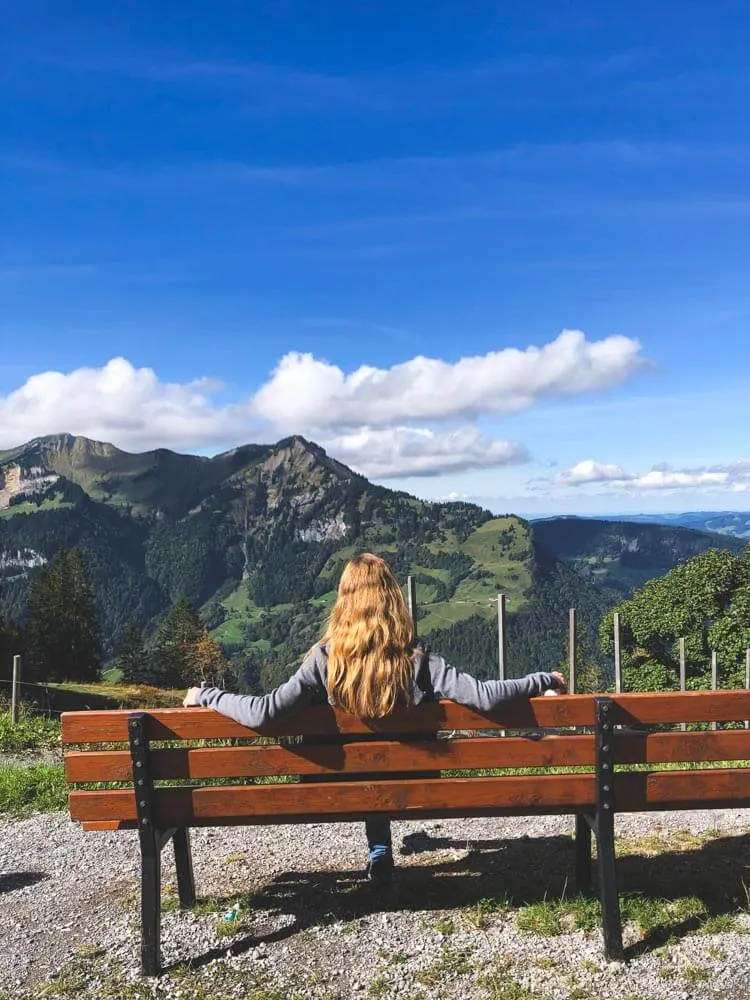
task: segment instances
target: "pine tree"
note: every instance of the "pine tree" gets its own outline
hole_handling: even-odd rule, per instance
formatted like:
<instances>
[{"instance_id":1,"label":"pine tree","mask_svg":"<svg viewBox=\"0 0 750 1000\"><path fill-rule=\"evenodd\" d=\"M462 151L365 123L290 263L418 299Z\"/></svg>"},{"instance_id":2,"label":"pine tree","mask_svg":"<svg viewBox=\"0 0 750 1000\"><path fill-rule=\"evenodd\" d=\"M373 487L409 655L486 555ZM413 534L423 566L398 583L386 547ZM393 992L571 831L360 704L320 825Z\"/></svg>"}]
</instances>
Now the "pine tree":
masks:
<instances>
[{"instance_id":1,"label":"pine tree","mask_svg":"<svg viewBox=\"0 0 750 1000\"><path fill-rule=\"evenodd\" d=\"M123 630L119 643L117 665L122 673L124 682L132 684L145 684L153 682L153 678L149 653L146 649L142 630L134 619L130 619Z\"/></svg>"},{"instance_id":2,"label":"pine tree","mask_svg":"<svg viewBox=\"0 0 750 1000\"><path fill-rule=\"evenodd\" d=\"M101 632L96 612L93 592L82 552L76 549L68 552L68 578L65 583L69 589L69 596L67 604L70 633L70 643L73 672L70 679L89 680L98 680L101 674L102 660Z\"/></svg>"},{"instance_id":3,"label":"pine tree","mask_svg":"<svg viewBox=\"0 0 750 1000\"><path fill-rule=\"evenodd\" d=\"M181 598L173 606L165 618L159 630L154 651L154 673L156 682L162 687L177 687L188 686L195 673L195 648L203 631L200 619L185 597Z\"/></svg>"},{"instance_id":4,"label":"pine tree","mask_svg":"<svg viewBox=\"0 0 750 1000\"><path fill-rule=\"evenodd\" d=\"M29 589L27 616L27 639L30 674L39 679L59 681L66 680L90 681L99 679L101 670L101 636L94 605L93 595L82 553L78 550L60 550L48 567L43 567Z\"/></svg>"},{"instance_id":5,"label":"pine tree","mask_svg":"<svg viewBox=\"0 0 750 1000\"><path fill-rule=\"evenodd\" d=\"M0 678L4 680L10 680L12 677L12 668L13 656L22 652L22 637L19 631L9 625L0 617Z\"/></svg>"}]
</instances>

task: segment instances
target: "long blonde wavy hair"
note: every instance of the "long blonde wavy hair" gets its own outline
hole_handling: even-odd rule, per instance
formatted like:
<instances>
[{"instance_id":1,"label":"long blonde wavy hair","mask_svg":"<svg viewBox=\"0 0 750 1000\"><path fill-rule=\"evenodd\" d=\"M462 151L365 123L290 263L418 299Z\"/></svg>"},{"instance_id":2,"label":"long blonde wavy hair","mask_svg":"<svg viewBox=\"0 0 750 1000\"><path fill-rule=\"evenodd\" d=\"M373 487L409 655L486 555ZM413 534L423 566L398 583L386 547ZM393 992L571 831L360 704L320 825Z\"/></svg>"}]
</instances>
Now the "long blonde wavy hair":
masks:
<instances>
[{"instance_id":1,"label":"long blonde wavy hair","mask_svg":"<svg viewBox=\"0 0 750 1000\"><path fill-rule=\"evenodd\" d=\"M366 552L350 560L343 570L338 589L338 596L328 620L321 642L327 645L328 666L327 683L329 693L335 705L361 718L382 718L399 706L409 704L412 696L414 667L413 654L414 630L406 602L392 570L383 559Z\"/></svg>"}]
</instances>

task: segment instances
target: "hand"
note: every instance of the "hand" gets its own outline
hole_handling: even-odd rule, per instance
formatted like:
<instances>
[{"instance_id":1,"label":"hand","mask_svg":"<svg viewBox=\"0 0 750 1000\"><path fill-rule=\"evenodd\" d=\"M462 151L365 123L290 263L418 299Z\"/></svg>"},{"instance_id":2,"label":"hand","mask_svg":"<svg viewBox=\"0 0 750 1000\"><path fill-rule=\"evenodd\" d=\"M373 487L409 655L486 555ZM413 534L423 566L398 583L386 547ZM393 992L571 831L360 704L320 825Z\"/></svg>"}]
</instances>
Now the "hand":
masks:
<instances>
[{"instance_id":1,"label":"hand","mask_svg":"<svg viewBox=\"0 0 750 1000\"><path fill-rule=\"evenodd\" d=\"M200 687L190 687L183 701L183 707L194 707L200 705L199 699Z\"/></svg>"},{"instance_id":2,"label":"hand","mask_svg":"<svg viewBox=\"0 0 750 1000\"><path fill-rule=\"evenodd\" d=\"M556 671L551 674L556 683L556 687L552 690L556 690L558 692L567 692L567 683L564 676L561 672Z\"/></svg>"}]
</instances>

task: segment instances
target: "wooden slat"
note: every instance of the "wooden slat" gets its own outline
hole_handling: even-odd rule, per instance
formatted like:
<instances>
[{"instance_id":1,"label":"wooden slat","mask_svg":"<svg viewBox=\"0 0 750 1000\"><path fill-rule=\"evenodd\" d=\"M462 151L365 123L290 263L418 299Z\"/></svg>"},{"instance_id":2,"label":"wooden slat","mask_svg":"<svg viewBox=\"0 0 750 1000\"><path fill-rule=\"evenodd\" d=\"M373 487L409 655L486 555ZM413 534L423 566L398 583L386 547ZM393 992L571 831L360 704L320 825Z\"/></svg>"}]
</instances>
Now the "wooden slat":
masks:
<instances>
[{"instance_id":1,"label":"wooden slat","mask_svg":"<svg viewBox=\"0 0 750 1000\"><path fill-rule=\"evenodd\" d=\"M617 724L632 725L645 725L708 722L735 722L750 718L750 691L736 690L623 694L611 696L614 705L612 721Z\"/></svg>"},{"instance_id":2,"label":"wooden slat","mask_svg":"<svg viewBox=\"0 0 750 1000\"><path fill-rule=\"evenodd\" d=\"M361 781L304 785L270 785L156 789L155 796L155 823L164 827L237 820L247 823L306 822L384 815L405 819L426 815L501 815L506 809L530 815L593 809L595 794L594 777L588 773L523 777L477 778L448 778L420 781ZM700 809L750 805L750 781L744 769L707 769L698 771L633 772L615 777L615 809L619 812L639 812L650 809ZM73 819L83 821L136 819L135 798L131 791L70 792L70 814Z\"/></svg>"},{"instance_id":3,"label":"wooden slat","mask_svg":"<svg viewBox=\"0 0 750 1000\"><path fill-rule=\"evenodd\" d=\"M335 821L381 815L405 819L418 817L564 813L593 809L595 794L594 776L586 773L527 777L455 778L421 782L405 780L311 784L303 787L288 785L160 788L155 791L155 823L161 827L191 825ZM696 808L745 807L750 806L750 778L746 769L708 769L696 771L631 772L615 777L615 807L618 812ZM71 818L81 822L132 821L137 817L133 792L117 790L102 792L74 791L69 796Z\"/></svg>"},{"instance_id":4,"label":"wooden slat","mask_svg":"<svg viewBox=\"0 0 750 1000\"><path fill-rule=\"evenodd\" d=\"M662 763L750 760L750 731L738 730L687 732L654 732L645 734L615 733L613 737L614 754L616 763L628 764L641 763Z\"/></svg>"},{"instance_id":5,"label":"wooden slat","mask_svg":"<svg viewBox=\"0 0 750 1000\"><path fill-rule=\"evenodd\" d=\"M385 773L447 769L465 769L591 765L594 759L594 736L548 736L538 740L520 737L495 738L491 737L426 741L418 743L373 742L318 746L302 744L290 747L274 745L225 748L184 748L154 749L151 754L152 775L156 779L198 779L218 777L243 777L300 774L306 775L367 772ZM132 777L130 752L126 751L69 751L65 756L66 775L70 782L129 781Z\"/></svg>"},{"instance_id":6,"label":"wooden slat","mask_svg":"<svg viewBox=\"0 0 750 1000\"><path fill-rule=\"evenodd\" d=\"M117 820L110 820L108 821L83 822L82 827L85 832L97 831L117 831L127 829L134 829L137 823Z\"/></svg>"},{"instance_id":7,"label":"wooden slat","mask_svg":"<svg viewBox=\"0 0 750 1000\"><path fill-rule=\"evenodd\" d=\"M160 709L149 712L148 736L155 740L247 738L257 735L323 735L373 733L393 734L432 733L441 730L457 730L558 728L592 725L594 720L594 698L588 695L564 696L509 702L502 710L485 715L449 702L431 703L375 721L364 721L325 706L316 706L281 719L260 732L246 728L210 709ZM614 696L613 722L630 725L686 722L741 721L750 717L750 691L738 691L628 694ZM64 743L92 743L126 741L129 709L64 713L62 717L62 738Z\"/></svg>"},{"instance_id":8,"label":"wooden slat","mask_svg":"<svg viewBox=\"0 0 750 1000\"><path fill-rule=\"evenodd\" d=\"M638 811L650 809L694 809L750 806L750 770L741 768L731 769L707 769L676 771L634 772L615 775L615 808L619 811Z\"/></svg>"},{"instance_id":9,"label":"wooden slat","mask_svg":"<svg viewBox=\"0 0 750 1000\"><path fill-rule=\"evenodd\" d=\"M319 746L301 744L293 747L273 745L224 748L172 748L152 750L151 760L154 778L160 780L266 776L297 774L305 775L347 773L527 767L586 766L594 763L594 736L562 735L535 739L520 737L439 740L416 743L375 742ZM695 762L750 759L750 730L687 732L637 734L618 733L613 736L616 762L625 764L675 762ZM131 760L129 751L69 751L65 756L66 776L70 782L131 781Z\"/></svg>"},{"instance_id":10,"label":"wooden slat","mask_svg":"<svg viewBox=\"0 0 750 1000\"><path fill-rule=\"evenodd\" d=\"M593 775L488 778L454 778L429 781L399 780L370 782L360 781L299 785L276 785L160 788L155 790L154 805L155 823L160 826L179 826L220 817L242 817L252 822L267 822L269 818L296 817L308 815L364 815L369 814L420 815L423 810L449 808L470 816L475 809L513 807L534 810L540 807L570 811L593 802L594 790ZM71 792L70 797L71 818L81 821L125 819L136 819L135 797L130 790L102 792Z\"/></svg>"},{"instance_id":11,"label":"wooden slat","mask_svg":"<svg viewBox=\"0 0 750 1000\"><path fill-rule=\"evenodd\" d=\"M376 733L391 734L434 733L438 731L459 730L546 728L592 724L594 719L593 700L587 696L572 698L562 696L510 702L501 712L485 715L448 701L430 703L377 720L365 721L326 706L313 706L303 712L290 714L261 730L248 729L211 709L156 709L148 712L147 734L151 740L180 740L242 738L247 739L256 736L322 736ZM91 743L126 741L129 709L62 713L62 743Z\"/></svg>"}]
</instances>

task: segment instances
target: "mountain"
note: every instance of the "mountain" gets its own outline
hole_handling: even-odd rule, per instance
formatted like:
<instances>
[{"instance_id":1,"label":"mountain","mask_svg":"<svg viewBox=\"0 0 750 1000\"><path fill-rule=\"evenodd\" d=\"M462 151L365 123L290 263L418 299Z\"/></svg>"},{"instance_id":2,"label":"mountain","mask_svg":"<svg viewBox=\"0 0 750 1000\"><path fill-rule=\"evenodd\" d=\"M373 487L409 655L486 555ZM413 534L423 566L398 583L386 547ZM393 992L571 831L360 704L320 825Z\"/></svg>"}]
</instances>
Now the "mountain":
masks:
<instances>
[{"instance_id":1,"label":"mountain","mask_svg":"<svg viewBox=\"0 0 750 1000\"><path fill-rule=\"evenodd\" d=\"M709 512L703 511L694 512L638 514L634 515L623 514L614 516L600 515L591 517L585 514L578 517L573 515L557 518L553 517L533 519L532 523L553 520L594 520L621 523L658 524L673 527L687 527L700 531L724 534L744 539L750 540L750 512L730 511Z\"/></svg>"},{"instance_id":2,"label":"mountain","mask_svg":"<svg viewBox=\"0 0 750 1000\"><path fill-rule=\"evenodd\" d=\"M654 578L663 576L678 564L712 548L726 549L735 554L740 554L746 546L742 539L725 534L713 533L672 525L565 517L532 522L532 529L537 542L554 556L562 560L583 577L619 599Z\"/></svg>"},{"instance_id":3,"label":"mountain","mask_svg":"<svg viewBox=\"0 0 750 1000\"><path fill-rule=\"evenodd\" d=\"M0 616L21 622L30 578L58 549L78 547L84 552L110 657L130 618L152 631L165 611L180 597L188 597L229 656L254 660L254 670L270 683L269 662L280 670L312 644L334 593L340 567L355 551L367 549L384 554L402 580L410 573L416 578L420 632L480 675L497 670L497 593L506 593L509 612L509 662L514 673L558 665L564 654L568 605L577 605L594 647L598 625L610 599L541 547L527 523L513 516L499 518L469 503L429 503L372 484L299 436L270 445L247 445L211 458L178 454L164 449L134 455L82 437L58 434L0 453Z\"/></svg>"}]
</instances>

